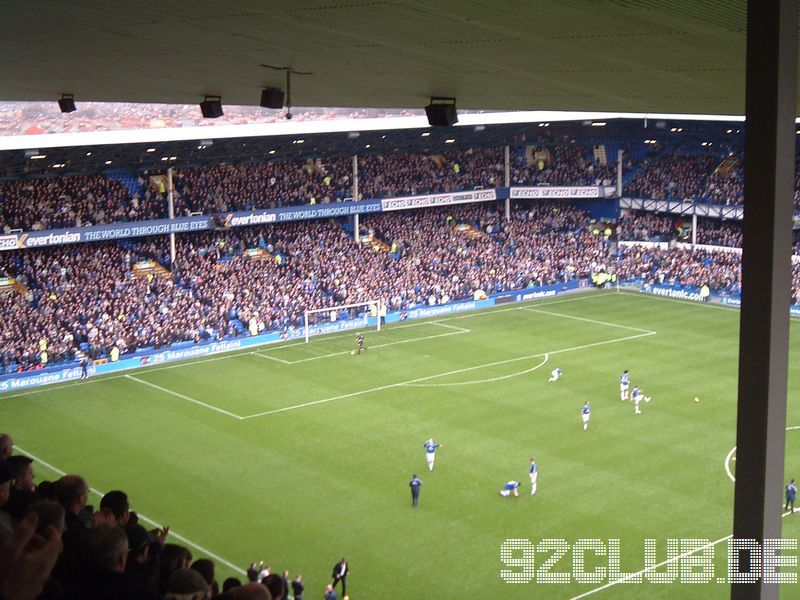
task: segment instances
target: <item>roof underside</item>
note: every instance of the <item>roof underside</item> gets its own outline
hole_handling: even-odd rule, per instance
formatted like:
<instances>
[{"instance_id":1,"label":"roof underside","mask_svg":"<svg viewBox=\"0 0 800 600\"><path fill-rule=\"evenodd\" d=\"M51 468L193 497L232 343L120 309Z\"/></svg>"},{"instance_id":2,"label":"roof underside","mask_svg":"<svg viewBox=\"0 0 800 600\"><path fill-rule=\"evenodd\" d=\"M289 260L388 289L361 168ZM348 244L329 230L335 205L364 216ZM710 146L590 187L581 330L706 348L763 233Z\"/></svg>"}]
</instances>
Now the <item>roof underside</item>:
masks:
<instances>
[{"instance_id":1,"label":"roof underside","mask_svg":"<svg viewBox=\"0 0 800 600\"><path fill-rule=\"evenodd\" d=\"M288 66L300 73L292 75L292 105L301 106L420 108L433 96L456 97L460 109L491 109L601 110L709 114L743 114L744 106L746 4L744 0L528 0L520 3L503 0L381 0L225 1L219 0L110 2L106 0L82 0L78 2L5 3L1 9L0 100L55 100L63 93L73 93L78 101L115 101L192 104L206 95L221 95L224 104L258 105L262 86L285 88L285 73L260 65Z\"/></svg>"}]
</instances>

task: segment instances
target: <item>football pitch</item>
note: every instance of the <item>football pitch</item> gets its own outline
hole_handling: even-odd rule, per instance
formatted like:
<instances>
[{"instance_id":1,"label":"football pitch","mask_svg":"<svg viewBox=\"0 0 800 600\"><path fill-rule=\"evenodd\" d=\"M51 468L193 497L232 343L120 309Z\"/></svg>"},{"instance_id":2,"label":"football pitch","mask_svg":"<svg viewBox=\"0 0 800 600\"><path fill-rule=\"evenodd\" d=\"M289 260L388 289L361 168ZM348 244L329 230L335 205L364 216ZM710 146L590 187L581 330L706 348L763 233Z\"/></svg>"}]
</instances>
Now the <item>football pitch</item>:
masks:
<instances>
[{"instance_id":1,"label":"football pitch","mask_svg":"<svg viewBox=\"0 0 800 600\"><path fill-rule=\"evenodd\" d=\"M739 311L720 306L689 303L630 293L592 292L395 325L365 333L366 352L354 357L352 332L282 344L0 396L3 430L14 435L18 453L35 457L36 481L56 479L62 472L84 474L94 490L124 489L140 516L172 528L171 541L189 546L196 558L210 556L217 561L217 578L240 576L253 559L303 575L308 599L321 597L333 564L344 555L349 559L348 593L354 600L394 598L728 598L730 591L716 579L727 576L727 540L732 524ZM674 564L679 575L672 585L614 583L617 579L644 569L644 540L655 539L656 563L668 559L668 539L699 538L717 543L657 568L663 574ZM798 363L800 330L792 320L788 425L800 425ZM604 574L591 584L575 581L575 542L596 538L603 551L586 553L586 571ZM651 399L636 416L631 402L620 401L619 376L625 368ZM501 562L501 547L507 539L525 540L536 569ZM800 429L787 430L786 478L800 478ZM691 558L701 556L715 566L711 584L686 584ZM441 444L432 473L427 470L423 442L432 435ZM408 483L413 472L423 480L419 508L412 508ZM800 539L800 514L785 517L783 537ZM609 572L612 540L620 540L620 575ZM538 493L530 496L528 457L539 465ZM520 497L501 497L498 492L507 480L520 480ZM580 412L585 400L591 404L590 428L583 430ZM782 598L800 598L800 585L783 585ZM564 572L569 584L542 583L542 579ZM502 571L518 573L527 583L505 583ZM551 370L563 369L561 381L548 383Z\"/></svg>"}]
</instances>

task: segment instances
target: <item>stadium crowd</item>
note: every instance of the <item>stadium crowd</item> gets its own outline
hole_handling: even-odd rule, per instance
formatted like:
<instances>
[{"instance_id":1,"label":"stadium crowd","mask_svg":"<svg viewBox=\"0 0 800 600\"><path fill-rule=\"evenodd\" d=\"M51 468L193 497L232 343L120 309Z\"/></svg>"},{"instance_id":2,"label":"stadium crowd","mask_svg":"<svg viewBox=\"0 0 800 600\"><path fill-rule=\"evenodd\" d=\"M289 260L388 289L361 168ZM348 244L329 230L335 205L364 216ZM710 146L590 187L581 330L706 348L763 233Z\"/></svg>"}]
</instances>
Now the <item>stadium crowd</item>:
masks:
<instances>
[{"instance_id":1,"label":"stadium crowd","mask_svg":"<svg viewBox=\"0 0 800 600\"><path fill-rule=\"evenodd\" d=\"M734 157L706 154L701 155L667 151L649 156L639 164L632 179L625 185L625 195L640 198L671 200L689 200L727 205L741 205L743 201L743 173L738 160Z\"/></svg>"},{"instance_id":2,"label":"stadium crowd","mask_svg":"<svg viewBox=\"0 0 800 600\"><path fill-rule=\"evenodd\" d=\"M687 286L698 288L706 285L715 293L728 295L739 294L741 290L741 272L740 257L737 253L673 247L666 250L639 246L627 246L619 249L616 265L617 279L640 281L648 285ZM793 297L797 296L798 290L794 289Z\"/></svg>"},{"instance_id":3,"label":"stadium crowd","mask_svg":"<svg viewBox=\"0 0 800 600\"><path fill-rule=\"evenodd\" d=\"M132 266L142 258L166 263L167 239L150 237L136 243L104 243L1 253L0 270L24 285L27 291L0 296L0 304L8 325L0 334L4 370L35 369L79 356L78 348L92 358L144 348L163 347L179 341L198 341L263 331L286 331L302 324L304 310L376 298L385 299L392 311L585 277L606 260L607 243L590 228L588 214L567 205L544 204L515 210L511 222L502 220L498 202L444 210L432 209L364 217L361 230L388 250L370 242L355 247L351 235L336 221L310 221L180 236L175 266L171 278L150 273L145 277L134 276Z\"/></svg>"},{"instance_id":4,"label":"stadium crowd","mask_svg":"<svg viewBox=\"0 0 800 600\"><path fill-rule=\"evenodd\" d=\"M349 158L341 158L222 165L174 169L175 216L187 216L194 213L206 214L335 202L353 198L352 164ZM25 178L0 181L0 232L54 229L163 218L169 216L165 179L139 173L131 187L104 175ZM491 188L504 185L503 148L453 150L434 154L406 153L361 156L359 164L359 199L379 198ZM520 147L511 169L511 185L595 185L612 177L614 166L599 166L590 156L590 150L577 146L559 146L547 150L547 160L535 158L537 150L527 153Z\"/></svg>"},{"instance_id":5,"label":"stadium crowd","mask_svg":"<svg viewBox=\"0 0 800 600\"><path fill-rule=\"evenodd\" d=\"M86 479L78 474L67 474L54 481L35 481L32 458L14 453L14 440L9 434L0 434L0 597L4 600L201 600L215 599L227 600L302 600L305 587L301 573L291 577L288 570L279 571L261 563L253 563L244 578L230 577L220 585L215 577L216 565L210 558L195 558L187 546L169 542L169 527L147 530L142 524L143 520L131 508L128 494L119 489L103 494L97 511L88 503L92 491Z\"/></svg>"},{"instance_id":6,"label":"stadium crowd","mask_svg":"<svg viewBox=\"0 0 800 600\"><path fill-rule=\"evenodd\" d=\"M620 239L630 241L661 242L670 242L674 241L691 242L692 237L691 232L692 223L689 217L674 215L667 215L642 211L628 211L618 220L618 231ZM697 221L696 243L702 245L733 247L741 247L742 243L741 223L737 221L731 221L700 217Z\"/></svg>"},{"instance_id":7,"label":"stadium crowd","mask_svg":"<svg viewBox=\"0 0 800 600\"><path fill-rule=\"evenodd\" d=\"M526 186L537 185L568 186L580 186L611 185L616 179L616 162L601 164L592 158L592 148L576 145L561 145L551 148L540 148L528 147L525 152L517 152L517 159L512 165L511 179L512 185Z\"/></svg>"}]
</instances>

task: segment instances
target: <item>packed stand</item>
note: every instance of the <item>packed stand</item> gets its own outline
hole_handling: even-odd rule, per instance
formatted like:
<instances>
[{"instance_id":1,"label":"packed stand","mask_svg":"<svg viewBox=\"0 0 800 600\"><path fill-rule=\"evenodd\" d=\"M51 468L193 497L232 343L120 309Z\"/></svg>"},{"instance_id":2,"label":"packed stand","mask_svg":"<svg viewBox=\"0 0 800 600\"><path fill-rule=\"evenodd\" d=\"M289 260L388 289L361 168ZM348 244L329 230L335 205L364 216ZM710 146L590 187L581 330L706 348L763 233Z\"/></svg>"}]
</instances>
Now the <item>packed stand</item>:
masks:
<instances>
[{"instance_id":1,"label":"packed stand","mask_svg":"<svg viewBox=\"0 0 800 600\"><path fill-rule=\"evenodd\" d=\"M175 214L187 215L195 211L206 214L297 205L336 202L352 196L351 163L350 159L327 159L305 162L275 162L255 164L225 165L193 169L176 169L173 179L175 186Z\"/></svg>"},{"instance_id":2,"label":"packed stand","mask_svg":"<svg viewBox=\"0 0 800 600\"><path fill-rule=\"evenodd\" d=\"M616 161L602 165L591 157L591 148L579 145L561 145L547 148L529 146L518 151L511 167L511 186L533 186L540 185L563 186L580 186L611 185L616 179Z\"/></svg>"},{"instance_id":3,"label":"packed stand","mask_svg":"<svg viewBox=\"0 0 800 600\"><path fill-rule=\"evenodd\" d=\"M159 217L165 214L158 206L137 200L135 207L126 188L120 183L100 175L90 176L70 176L4 181L0 181L0 230L8 234L13 228L28 231L95 225L102 223Z\"/></svg>"},{"instance_id":4,"label":"packed stand","mask_svg":"<svg viewBox=\"0 0 800 600\"><path fill-rule=\"evenodd\" d=\"M649 285L686 286L699 288L706 284L712 292L731 295L739 294L741 290L741 266L739 253L685 249L674 247L667 250L638 246L620 247L616 264L618 280L637 280Z\"/></svg>"},{"instance_id":5,"label":"packed stand","mask_svg":"<svg viewBox=\"0 0 800 600\"><path fill-rule=\"evenodd\" d=\"M350 157L294 161L277 161L174 169L174 215L207 214L336 202L353 198L352 163ZM32 231L168 218L166 177L139 174L129 188L119 181L105 175L46 177L0 181L0 229L5 233L15 230ZM435 153L412 153L362 156L359 165L359 199L378 198L496 188L504 185L504 163L502 147ZM613 177L614 166L601 166L586 157L587 149L574 146L561 146L525 154L511 165L512 185L594 185Z\"/></svg>"},{"instance_id":6,"label":"packed stand","mask_svg":"<svg viewBox=\"0 0 800 600\"><path fill-rule=\"evenodd\" d=\"M295 599L301 598L305 587L302 575L273 569L263 563L253 563L241 578L231 577L218 583L214 560L195 557L186 546L168 542L170 527L145 528L140 517L131 509L128 494L119 489L103 494L96 512L89 502L92 491L86 479L78 474L67 474L56 480L36 483L32 458L14 453L14 441L9 434L0 434L0 598L10 600L205 600L288 600L290 592Z\"/></svg>"},{"instance_id":7,"label":"packed stand","mask_svg":"<svg viewBox=\"0 0 800 600\"><path fill-rule=\"evenodd\" d=\"M723 221L714 219L700 218L698 221L697 244L741 248L742 246L742 227L740 222L728 221Z\"/></svg>"},{"instance_id":8,"label":"packed stand","mask_svg":"<svg viewBox=\"0 0 800 600\"><path fill-rule=\"evenodd\" d=\"M743 180L742 171L738 159L713 155L701 155L663 152L647 158L640 164L633 179L625 185L625 196L669 200L693 200L726 205L740 205L743 201Z\"/></svg>"},{"instance_id":9,"label":"packed stand","mask_svg":"<svg viewBox=\"0 0 800 600\"><path fill-rule=\"evenodd\" d=\"M503 222L500 204L455 207L452 211L429 209L414 212L363 217L364 234L370 230L393 251L376 251L369 244L357 246L338 221L309 221L179 236L178 253L171 277L134 277L131 266L143 258L167 264L167 238L145 238L135 243L79 245L0 253L0 270L24 285L27 291L0 296L0 306L9 324L0 334L4 371L25 371L80 358L82 352L91 358L125 354L139 348L162 348L181 341L195 342L267 331L287 331L302 325L304 310L379 298L390 300L390 309L400 310L507 290L567 281L591 272L596 263L605 261L606 242L590 232L587 214L565 204L544 204L515 210L511 222ZM251 257L251 248L260 251L260 261ZM474 235L469 235L456 224L468 225Z\"/></svg>"},{"instance_id":10,"label":"packed stand","mask_svg":"<svg viewBox=\"0 0 800 600\"><path fill-rule=\"evenodd\" d=\"M673 216L641 211L630 211L622 216L618 222L618 232L621 240L653 242L668 242L673 240L678 233Z\"/></svg>"},{"instance_id":11,"label":"packed stand","mask_svg":"<svg viewBox=\"0 0 800 600\"><path fill-rule=\"evenodd\" d=\"M620 239L627 241L660 242L670 242L675 241L690 243L692 239L692 222L689 217L677 215L668 215L639 211L629 211L618 220L618 228ZM742 244L742 228L740 222L700 217L697 221L696 244L705 245L741 248Z\"/></svg>"},{"instance_id":12,"label":"packed stand","mask_svg":"<svg viewBox=\"0 0 800 600\"><path fill-rule=\"evenodd\" d=\"M504 185L504 160L502 147L501 148L475 149L428 154L417 153L364 156L359 158L359 194L362 199L395 197L422 194L456 192L481 188L496 188Z\"/></svg>"}]
</instances>

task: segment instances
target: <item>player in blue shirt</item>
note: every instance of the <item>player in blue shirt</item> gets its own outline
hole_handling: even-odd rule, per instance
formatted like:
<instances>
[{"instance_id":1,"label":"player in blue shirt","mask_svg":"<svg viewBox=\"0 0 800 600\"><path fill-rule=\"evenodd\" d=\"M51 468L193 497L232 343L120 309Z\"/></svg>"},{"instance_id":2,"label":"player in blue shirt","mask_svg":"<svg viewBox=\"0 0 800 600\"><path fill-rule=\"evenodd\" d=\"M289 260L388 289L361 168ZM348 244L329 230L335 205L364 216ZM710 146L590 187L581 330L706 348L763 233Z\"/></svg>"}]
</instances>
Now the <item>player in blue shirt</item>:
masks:
<instances>
[{"instance_id":1,"label":"player in blue shirt","mask_svg":"<svg viewBox=\"0 0 800 600\"><path fill-rule=\"evenodd\" d=\"M588 401L585 402L582 408L581 413L583 424L583 429L586 430L588 429L590 417L590 407Z\"/></svg>"},{"instance_id":2,"label":"player in blue shirt","mask_svg":"<svg viewBox=\"0 0 800 600\"><path fill-rule=\"evenodd\" d=\"M504 486L499 492L501 496L507 497L513 494L513 496L517 497L519 496L518 489L520 485L518 481L512 481L507 482Z\"/></svg>"},{"instance_id":3,"label":"player in blue shirt","mask_svg":"<svg viewBox=\"0 0 800 600\"><path fill-rule=\"evenodd\" d=\"M629 387L629 378L628 371L626 368L620 377L620 386L621 400L624 401L629 399L628 393Z\"/></svg>"},{"instance_id":4,"label":"player in blue shirt","mask_svg":"<svg viewBox=\"0 0 800 600\"><path fill-rule=\"evenodd\" d=\"M434 438L431 438L424 443L424 447L426 452L426 459L428 466L429 471L432 471L433 469L435 458L435 453L436 449L443 446L443 444L437 444L434 442Z\"/></svg>"},{"instance_id":5,"label":"player in blue shirt","mask_svg":"<svg viewBox=\"0 0 800 600\"><path fill-rule=\"evenodd\" d=\"M535 495L537 490L538 472L538 467L536 461L532 458L529 459L530 462L529 473L531 485L531 495Z\"/></svg>"},{"instance_id":6,"label":"player in blue shirt","mask_svg":"<svg viewBox=\"0 0 800 600\"><path fill-rule=\"evenodd\" d=\"M649 403L651 399L650 397L644 395L644 394L637 385L632 389L631 398L634 404L635 410L635 414L641 414L640 403L643 400Z\"/></svg>"},{"instance_id":7,"label":"player in blue shirt","mask_svg":"<svg viewBox=\"0 0 800 600\"><path fill-rule=\"evenodd\" d=\"M796 497L797 491L797 487L793 478L786 487L786 499L785 512L790 510L789 509L791 505L791 512L794 513L794 504Z\"/></svg>"},{"instance_id":8,"label":"player in blue shirt","mask_svg":"<svg viewBox=\"0 0 800 600\"><path fill-rule=\"evenodd\" d=\"M562 373L562 369L558 368L556 368L551 372L551 376L548 382L554 382L560 379Z\"/></svg>"}]
</instances>

